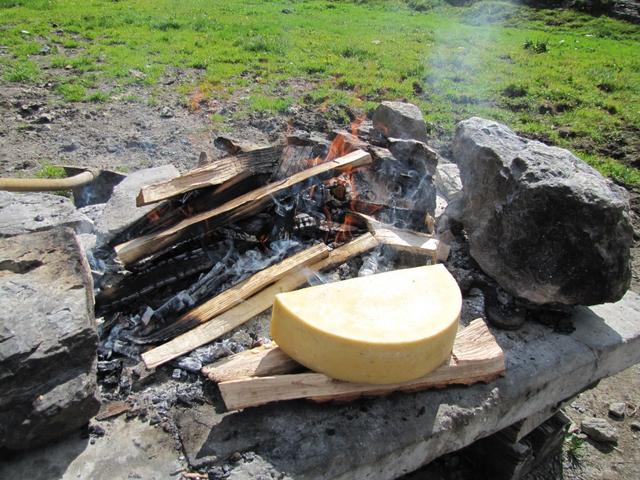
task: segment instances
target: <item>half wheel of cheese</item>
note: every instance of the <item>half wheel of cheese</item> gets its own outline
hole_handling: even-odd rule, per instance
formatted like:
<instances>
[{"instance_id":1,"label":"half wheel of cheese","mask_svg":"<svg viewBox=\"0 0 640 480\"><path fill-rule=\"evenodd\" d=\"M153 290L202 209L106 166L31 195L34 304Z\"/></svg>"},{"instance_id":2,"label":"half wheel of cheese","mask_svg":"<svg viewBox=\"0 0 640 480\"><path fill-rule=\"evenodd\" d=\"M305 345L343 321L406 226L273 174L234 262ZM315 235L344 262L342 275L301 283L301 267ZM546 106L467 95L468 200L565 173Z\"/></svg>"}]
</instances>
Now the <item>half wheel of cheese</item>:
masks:
<instances>
[{"instance_id":1,"label":"half wheel of cheese","mask_svg":"<svg viewBox=\"0 0 640 480\"><path fill-rule=\"evenodd\" d=\"M455 280L443 265L436 265L394 271L322 285L275 295L271 325L271 336L284 352L308 368L336 379L357 383L384 384L400 383L422 377L447 361L451 353L461 310L461 293Z\"/></svg>"}]
</instances>

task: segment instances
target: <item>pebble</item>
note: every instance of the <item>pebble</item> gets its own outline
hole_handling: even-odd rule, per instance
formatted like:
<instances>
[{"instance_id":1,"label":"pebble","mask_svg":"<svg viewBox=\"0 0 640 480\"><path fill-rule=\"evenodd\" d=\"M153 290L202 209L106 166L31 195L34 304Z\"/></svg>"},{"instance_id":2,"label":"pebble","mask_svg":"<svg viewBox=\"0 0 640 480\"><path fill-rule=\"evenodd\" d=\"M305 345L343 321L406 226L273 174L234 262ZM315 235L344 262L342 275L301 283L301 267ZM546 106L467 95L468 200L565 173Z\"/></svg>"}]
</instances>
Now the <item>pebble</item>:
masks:
<instances>
[{"instance_id":1,"label":"pebble","mask_svg":"<svg viewBox=\"0 0 640 480\"><path fill-rule=\"evenodd\" d=\"M590 438L595 441L609 443L617 443L618 437L616 429L604 419L600 418L587 418L582 421L581 426L581 430Z\"/></svg>"},{"instance_id":2,"label":"pebble","mask_svg":"<svg viewBox=\"0 0 640 480\"><path fill-rule=\"evenodd\" d=\"M175 116L174 112L170 107L166 106L164 106L161 110L160 114L161 118L171 118Z\"/></svg>"},{"instance_id":3,"label":"pebble","mask_svg":"<svg viewBox=\"0 0 640 480\"><path fill-rule=\"evenodd\" d=\"M614 403L609 404L609 415L614 418L621 419L625 417L626 409L626 404L622 402L618 402Z\"/></svg>"},{"instance_id":4,"label":"pebble","mask_svg":"<svg viewBox=\"0 0 640 480\"><path fill-rule=\"evenodd\" d=\"M640 421L634 421L630 423L630 426L631 430L636 431L640 431Z\"/></svg>"}]
</instances>

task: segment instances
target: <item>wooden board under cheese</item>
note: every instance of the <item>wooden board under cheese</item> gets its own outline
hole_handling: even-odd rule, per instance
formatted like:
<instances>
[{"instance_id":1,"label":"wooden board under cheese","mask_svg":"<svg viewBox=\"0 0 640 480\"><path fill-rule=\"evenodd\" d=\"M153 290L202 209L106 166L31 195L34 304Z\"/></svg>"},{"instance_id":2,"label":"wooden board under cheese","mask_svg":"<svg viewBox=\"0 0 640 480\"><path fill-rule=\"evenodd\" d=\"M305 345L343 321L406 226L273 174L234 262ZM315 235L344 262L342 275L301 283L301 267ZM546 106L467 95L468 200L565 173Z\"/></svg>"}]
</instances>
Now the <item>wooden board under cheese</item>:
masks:
<instances>
[{"instance_id":1,"label":"wooden board under cheese","mask_svg":"<svg viewBox=\"0 0 640 480\"><path fill-rule=\"evenodd\" d=\"M271 336L284 352L306 367L336 379L352 382L375 384L388 384L409 381L421 377L434 370L449 358L457 330L461 307L461 293L455 280L443 265L434 265L390 272L307 288L302 290L280 294L275 297L271 326Z\"/></svg>"}]
</instances>

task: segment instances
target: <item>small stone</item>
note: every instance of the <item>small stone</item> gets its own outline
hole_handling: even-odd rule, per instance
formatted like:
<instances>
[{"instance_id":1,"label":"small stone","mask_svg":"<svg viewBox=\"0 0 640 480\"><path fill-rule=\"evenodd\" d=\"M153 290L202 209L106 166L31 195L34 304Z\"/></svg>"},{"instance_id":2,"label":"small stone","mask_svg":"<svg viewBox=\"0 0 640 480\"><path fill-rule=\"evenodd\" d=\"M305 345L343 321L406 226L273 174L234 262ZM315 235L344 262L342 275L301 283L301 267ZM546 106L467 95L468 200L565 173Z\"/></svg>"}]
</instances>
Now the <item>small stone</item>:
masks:
<instances>
[{"instance_id":1,"label":"small stone","mask_svg":"<svg viewBox=\"0 0 640 480\"><path fill-rule=\"evenodd\" d=\"M634 421L630 423L630 426L631 430L636 431L640 431L640 421Z\"/></svg>"},{"instance_id":2,"label":"small stone","mask_svg":"<svg viewBox=\"0 0 640 480\"><path fill-rule=\"evenodd\" d=\"M238 452L234 452L229 458L230 461L233 462L238 462L242 460L242 455Z\"/></svg>"},{"instance_id":3,"label":"small stone","mask_svg":"<svg viewBox=\"0 0 640 480\"><path fill-rule=\"evenodd\" d=\"M372 117L374 128L387 137L392 137L404 139L410 139L427 142L427 127L420 109L411 103L383 101L376 109Z\"/></svg>"},{"instance_id":4,"label":"small stone","mask_svg":"<svg viewBox=\"0 0 640 480\"><path fill-rule=\"evenodd\" d=\"M178 368L177 368L173 370L172 374L172 378L179 381L182 376L182 370Z\"/></svg>"},{"instance_id":5,"label":"small stone","mask_svg":"<svg viewBox=\"0 0 640 480\"><path fill-rule=\"evenodd\" d=\"M613 443L617 443L618 439L618 435L616 429L604 419L600 418L587 418L582 421L581 426L581 430L591 439L598 442Z\"/></svg>"},{"instance_id":6,"label":"small stone","mask_svg":"<svg viewBox=\"0 0 640 480\"><path fill-rule=\"evenodd\" d=\"M47 124L52 123L53 119L53 115L45 113L41 115L35 120L35 123L40 124Z\"/></svg>"},{"instance_id":7,"label":"small stone","mask_svg":"<svg viewBox=\"0 0 640 480\"><path fill-rule=\"evenodd\" d=\"M614 403L609 404L609 415L614 418L620 419L624 418L626 411L626 404L622 402L618 402Z\"/></svg>"},{"instance_id":8,"label":"small stone","mask_svg":"<svg viewBox=\"0 0 640 480\"><path fill-rule=\"evenodd\" d=\"M164 106L161 110L160 114L161 118L170 118L174 117L175 113L174 112L170 107L166 106Z\"/></svg>"}]
</instances>

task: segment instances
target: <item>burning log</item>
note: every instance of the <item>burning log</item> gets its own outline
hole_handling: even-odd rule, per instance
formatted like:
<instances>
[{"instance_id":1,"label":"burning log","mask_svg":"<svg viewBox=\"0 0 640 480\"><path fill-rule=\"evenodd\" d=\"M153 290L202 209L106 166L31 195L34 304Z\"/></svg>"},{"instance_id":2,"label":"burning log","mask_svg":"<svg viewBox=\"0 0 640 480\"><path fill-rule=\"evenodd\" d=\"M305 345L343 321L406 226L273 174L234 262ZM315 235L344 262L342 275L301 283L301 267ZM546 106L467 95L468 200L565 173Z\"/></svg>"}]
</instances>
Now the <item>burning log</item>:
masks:
<instances>
[{"instance_id":1,"label":"burning log","mask_svg":"<svg viewBox=\"0 0 640 480\"><path fill-rule=\"evenodd\" d=\"M419 379L399 384L389 385L380 385L360 384L338 381L318 373L307 373L273 376L241 378L222 382L218 384L227 409L233 410L256 406L276 401L306 398L317 402L338 401L350 401L362 396L384 396L396 391L412 392L432 388L442 388L449 385L458 384L467 385L479 382L488 382L504 374L505 370L504 354L483 319L476 319L466 328L458 332L450 361L433 372Z\"/></svg>"},{"instance_id":2,"label":"burning log","mask_svg":"<svg viewBox=\"0 0 640 480\"><path fill-rule=\"evenodd\" d=\"M311 265L307 268L294 272L211 320L183 334L168 342L142 354L142 358L148 368L154 368L210 342L225 334L271 307L276 294L293 290L307 283L312 274L339 266L354 257L373 249L378 246L378 242L371 234L367 233L330 252L327 258Z\"/></svg>"},{"instance_id":3,"label":"burning log","mask_svg":"<svg viewBox=\"0 0 640 480\"><path fill-rule=\"evenodd\" d=\"M328 247L323 244L318 244L255 274L244 281L232 287L181 316L177 321L165 328L146 337L137 339L137 342L152 343L168 339L209 320L237 305L269 285L279 280L288 274L305 266L315 263L329 255Z\"/></svg>"},{"instance_id":4,"label":"burning log","mask_svg":"<svg viewBox=\"0 0 640 480\"><path fill-rule=\"evenodd\" d=\"M141 206L167 199L201 188L220 185L238 176L250 176L260 174L271 174L282 153L282 147L266 147L219 160L210 165L195 169L179 177L163 182L143 187L136 200L137 205Z\"/></svg>"},{"instance_id":5,"label":"burning log","mask_svg":"<svg viewBox=\"0 0 640 480\"><path fill-rule=\"evenodd\" d=\"M176 225L158 233L149 234L129 241L115 247L118 256L123 263L130 264L143 257L151 254L177 241L188 228L205 221L208 228L213 228L227 222L242 218L249 214L258 212L271 202L273 197L285 193L291 187L307 180L321 175L341 172L371 163L371 156L362 150L358 150L340 158L315 166L293 175L287 179L264 186L227 202L220 206L193 216L180 222Z\"/></svg>"}]
</instances>

